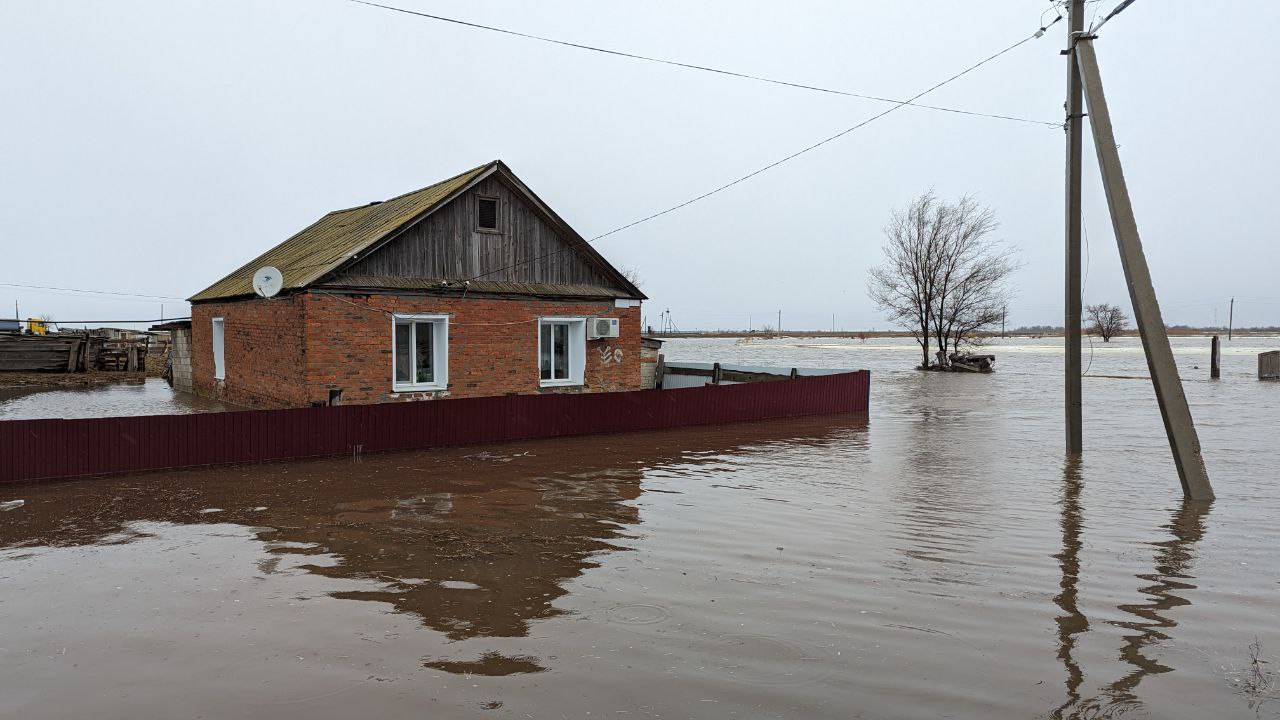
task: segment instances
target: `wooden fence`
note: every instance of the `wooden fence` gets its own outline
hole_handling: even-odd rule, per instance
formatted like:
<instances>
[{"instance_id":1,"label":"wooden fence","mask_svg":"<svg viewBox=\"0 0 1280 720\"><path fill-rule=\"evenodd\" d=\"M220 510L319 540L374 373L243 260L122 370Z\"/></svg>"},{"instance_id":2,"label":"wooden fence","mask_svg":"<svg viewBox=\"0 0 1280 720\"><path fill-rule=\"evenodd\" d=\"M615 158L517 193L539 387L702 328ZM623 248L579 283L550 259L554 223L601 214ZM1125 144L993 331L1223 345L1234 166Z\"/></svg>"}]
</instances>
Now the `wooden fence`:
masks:
<instances>
[{"instance_id":1,"label":"wooden fence","mask_svg":"<svg viewBox=\"0 0 1280 720\"><path fill-rule=\"evenodd\" d=\"M772 382L613 393L522 395L368 405L132 417L0 421L0 484L27 481L388 451L418 450L435 447L551 437L646 430L837 413L867 413L869 406L870 373L860 371Z\"/></svg>"}]
</instances>

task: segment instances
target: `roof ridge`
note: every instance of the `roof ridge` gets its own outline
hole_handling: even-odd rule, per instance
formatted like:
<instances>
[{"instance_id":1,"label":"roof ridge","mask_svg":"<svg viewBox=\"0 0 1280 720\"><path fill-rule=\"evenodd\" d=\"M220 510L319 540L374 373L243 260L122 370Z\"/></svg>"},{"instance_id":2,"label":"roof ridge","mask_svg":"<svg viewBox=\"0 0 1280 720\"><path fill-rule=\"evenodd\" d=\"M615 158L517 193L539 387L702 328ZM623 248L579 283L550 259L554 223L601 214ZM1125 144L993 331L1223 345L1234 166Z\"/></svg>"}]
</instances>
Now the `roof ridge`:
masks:
<instances>
[{"instance_id":1,"label":"roof ridge","mask_svg":"<svg viewBox=\"0 0 1280 720\"><path fill-rule=\"evenodd\" d=\"M329 211L326 215L333 215L363 209L374 205L392 202L414 194L422 192L456 180L461 177L500 163L500 160L494 160L459 173L451 177L421 188L415 189L387 199L341 209Z\"/></svg>"}]
</instances>

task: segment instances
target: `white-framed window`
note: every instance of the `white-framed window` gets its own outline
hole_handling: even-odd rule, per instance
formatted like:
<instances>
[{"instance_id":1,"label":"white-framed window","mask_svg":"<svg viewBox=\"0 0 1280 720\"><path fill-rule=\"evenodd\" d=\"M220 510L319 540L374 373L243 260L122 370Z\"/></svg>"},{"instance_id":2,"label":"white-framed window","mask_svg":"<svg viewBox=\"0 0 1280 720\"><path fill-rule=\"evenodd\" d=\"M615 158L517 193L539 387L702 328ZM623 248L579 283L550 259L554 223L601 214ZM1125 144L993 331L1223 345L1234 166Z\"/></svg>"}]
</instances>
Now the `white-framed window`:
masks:
<instances>
[{"instance_id":1,"label":"white-framed window","mask_svg":"<svg viewBox=\"0 0 1280 720\"><path fill-rule=\"evenodd\" d=\"M212 319L212 339L213 361L214 365L213 374L214 379L219 380L225 379L225 322L223 317L216 317Z\"/></svg>"},{"instance_id":2,"label":"white-framed window","mask_svg":"<svg viewBox=\"0 0 1280 720\"><path fill-rule=\"evenodd\" d=\"M442 315L397 314L393 316L392 331L392 386L395 391L442 390L448 387L448 316Z\"/></svg>"},{"instance_id":3,"label":"white-framed window","mask_svg":"<svg viewBox=\"0 0 1280 720\"><path fill-rule=\"evenodd\" d=\"M564 318L549 317L540 319L538 338L538 358L541 387L583 385L586 344L586 327L585 318Z\"/></svg>"}]
</instances>

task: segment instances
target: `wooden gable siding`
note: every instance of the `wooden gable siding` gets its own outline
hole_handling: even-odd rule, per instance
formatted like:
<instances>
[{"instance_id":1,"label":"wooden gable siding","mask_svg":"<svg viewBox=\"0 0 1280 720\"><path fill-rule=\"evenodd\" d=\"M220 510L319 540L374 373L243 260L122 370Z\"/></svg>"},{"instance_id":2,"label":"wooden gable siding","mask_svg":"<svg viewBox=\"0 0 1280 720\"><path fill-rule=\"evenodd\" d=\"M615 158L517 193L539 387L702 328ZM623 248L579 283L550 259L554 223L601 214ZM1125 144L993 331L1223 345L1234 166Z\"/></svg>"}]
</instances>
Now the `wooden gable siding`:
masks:
<instances>
[{"instance_id":1,"label":"wooden gable siding","mask_svg":"<svg viewBox=\"0 0 1280 720\"><path fill-rule=\"evenodd\" d=\"M420 278L462 280L482 276L486 280L547 284L569 284L618 287L614 281L580 253L566 245L566 240L531 207L500 180L490 176L450 203L404 231L385 245L333 276L331 282L341 283L343 278ZM479 231L476 226L477 197L498 198L498 231Z\"/></svg>"}]
</instances>

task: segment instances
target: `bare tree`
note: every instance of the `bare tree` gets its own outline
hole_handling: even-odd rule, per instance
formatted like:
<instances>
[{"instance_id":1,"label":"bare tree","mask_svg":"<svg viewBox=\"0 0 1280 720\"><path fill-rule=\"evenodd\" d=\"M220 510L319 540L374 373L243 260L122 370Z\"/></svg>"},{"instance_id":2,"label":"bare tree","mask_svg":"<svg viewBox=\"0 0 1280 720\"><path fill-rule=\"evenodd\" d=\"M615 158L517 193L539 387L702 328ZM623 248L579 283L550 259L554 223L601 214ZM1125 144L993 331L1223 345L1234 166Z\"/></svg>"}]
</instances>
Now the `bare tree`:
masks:
<instances>
[{"instance_id":1,"label":"bare tree","mask_svg":"<svg viewBox=\"0 0 1280 720\"><path fill-rule=\"evenodd\" d=\"M1102 337L1104 342L1109 342L1112 337L1120 333L1127 327L1129 320L1128 316L1118 307L1105 302L1100 304L1088 305L1085 308L1086 317L1090 323L1089 331Z\"/></svg>"},{"instance_id":2,"label":"bare tree","mask_svg":"<svg viewBox=\"0 0 1280 720\"><path fill-rule=\"evenodd\" d=\"M642 282L637 269L633 266L629 266L622 269L621 273L625 279L638 288L641 286Z\"/></svg>"},{"instance_id":3,"label":"bare tree","mask_svg":"<svg viewBox=\"0 0 1280 720\"><path fill-rule=\"evenodd\" d=\"M922 367L930 367L930 346L934 341L940 351L957 350L962 344L972 343L978 333L999 324L1009 296L1007 281L1018 265L1012 250L990 236L997 226L994 213L966 195L953 204L939 200L931 190L914 200L905 210L895 211L886 229L885 262L869 271L868 294L892 322L910 331L922 349Z\"/></svg>"},{"instance_id":4,"label":"bare tree","mask_svg":"<svg viewBox=\"0 0 1280 720\"><path fill-rule=\"evenodd\" d=\"M43 313L37 316L38 320L45 325L46 331L56 329L57 325L54 321L54 315L47 313Z\"/></svg>"}]
</instances>

